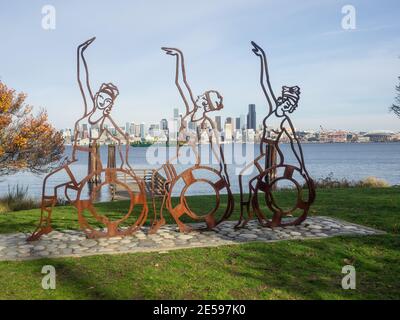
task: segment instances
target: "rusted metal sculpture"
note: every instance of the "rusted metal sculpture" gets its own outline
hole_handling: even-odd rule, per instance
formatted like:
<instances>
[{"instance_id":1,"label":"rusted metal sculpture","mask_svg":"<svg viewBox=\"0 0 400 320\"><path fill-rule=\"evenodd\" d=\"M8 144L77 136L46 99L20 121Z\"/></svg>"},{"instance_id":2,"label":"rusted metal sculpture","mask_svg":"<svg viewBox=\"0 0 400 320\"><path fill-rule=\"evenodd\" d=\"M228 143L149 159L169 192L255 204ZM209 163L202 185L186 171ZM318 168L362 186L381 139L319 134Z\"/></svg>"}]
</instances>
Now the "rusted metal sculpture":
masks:
<instances>
[{"instance_id":1,"label":"rusted metal sculpture","mask_svg":"<svg viewBox=\"0 0 400 320\"><path fill-rule=\"evenodd\" d=\"M223 150L219 142L219 138L215 123L208 115L208 113L223 109L223 98L216 90L209 90L195 98L187 81L183 53L177 48L161 48L169 55L175 57L176 65L175 83L185 106L185 112L181 118L180 128L178 134L177 153L175 158L169 160L153 174L153 194L163 194L160 210L158 210L153 196L154 221L151 232L156 232L161 225L166 224L163 215L163 209L166 208L174 218L181 232L188 232L192 229L181 221L181 216L186 215L197 221L206 221L207 228L211 229L231 215L234 205L234 200L230 188L230 183L224 158ZM195 183L209 184L215 194L215 207L205 214L198 214L189 207L186 196L186 192ZM218 163L218 169L201 164L201 158L197 149L200 137L203 133L207 134L212 151ZM181 149L183 145L189 146L194 153L196 162L193 166L178 173L172 161L179 159ZM166 180L162 185L162 189L156 187L156 180L160 173L164 173ZM226 208L220 208L220 195L224 190L227 195L227 203ZM199 129L196 133L188 129L189 122L196 124ZM173 193L179 193L179 200L177 204L173 204ZM179 182L183 182L183 188L178 188ZM205 173L204 177L200 177L200 173Z\"/></svg>"},{"instance_id":2,"label":"rusted metal sculpture","mask_svg":"<svg viewBox=\"0 0 400 320\"><path fill-rule=\"evenodd\" d=\"M277 97L271 88L266 55L262 48L252 41L253 53L260 58L260 84L268 104L268 112L263 121L263 133L260 145L260 155L254 161L244 168L239 176L240 198L240 219L236 227L239 228L245 226L255 213L261 225L271 227L293 225L299 224L306 219L309 209L315 198L315 188L314 183L306 169L301 145L289 115L297 108L301 89L297 86L291 87L283 86L281 96ZM274 197L272 192L276 184L282 180L288 180L295 185L297 192L296 204L288 210L281 208ZM298 165L290 165L285 163L285 159L279 143L283 135L287 137ZM254 166L257 170L257 174L248 181L248 194L246 194L243 185L243 175ZM273 130L274 136L267 136L267 124L273 117L281 121L278 130ZM264 199L266 206L272 213L272 219L267 218L260 205L262 198ZM287 221L281 220L285 216L291 216L296 210L300 210L300 215ZM280 158L274 162L274 153ZM299 182L300 178L304 183Z\"/></svg>"},{"instance_id":3,"label":"rusted metal sculpture","mask_svg":"<svg viewBox=\"0 0 400 320\"><path fill-rule=\"evenodd\" d=\"M119 93L118 88L111 83L103 83L94 95L90 85L88 67L84 52L96 38L91 38L77 47L77 78L84 104L84 115L76 121L74 128L74 142L72 154L72 159L66 159L63 165L45 177L43 182L40 223L38 227L28 239L28 241L37 240L43 235L52 231L51 222L52 211L57 201L58 191L63 189L65 197L78 209L78 220L81 227L89 238L110 237L131 234L141 227L146 220L148 211L143 181L137 177L128 161L129 145L129 137L125 135L111 117L110 112ZM116 220L112 220L108 217L97 212L94 203L96 195L105 185L119 185L125 188L129 194L130 204L126 213ZM104 133L115 141L121 161L120 168L103 168L99 154L96 150L97 141ZM70 166L78 160L77 155L78 151L88 153L96 157L97 164L91 173L78 182ZM89 147L79 145L78 140L82 123L87 123L93 126L97 126L99 131L98 138L90 137ZM65 173L68 177L67 181L54 187L52 195L46 194L46 184L49 178L61 172ZM88 199L83 191L96 175L100 177L102 182L92 187ZM130 187L118 177L127 176L136 181L139 191L133 192ZM122 140L109 131L108 127L113 127L125 141L125 155L122 149ZM86 216L87 212L91 218L102 226L103 231L93 227ZM140 206L134 222L126 220L131 217L136 206ZM123 223L129 224L126 228L120 228ZM82 65L84 69L83 80L81 73ZM88 111L88 104L92 105Z\"/></svg>"}]
</instances>

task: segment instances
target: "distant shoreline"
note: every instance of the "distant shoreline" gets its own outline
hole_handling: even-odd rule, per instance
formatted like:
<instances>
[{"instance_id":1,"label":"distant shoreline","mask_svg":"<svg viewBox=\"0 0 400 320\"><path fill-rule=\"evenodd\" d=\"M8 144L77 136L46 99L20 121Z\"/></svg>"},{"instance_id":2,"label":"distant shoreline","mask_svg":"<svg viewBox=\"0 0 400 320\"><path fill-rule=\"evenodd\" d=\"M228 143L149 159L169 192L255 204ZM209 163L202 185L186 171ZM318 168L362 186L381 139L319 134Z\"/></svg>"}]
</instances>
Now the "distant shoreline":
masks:
<instances>
[{"instance_id":1,"label":"distant shoreline","mask_svg":"<svg viewBox=\"0 0 400 320\"><path fill-rule=\"evenodd\" d=\"M300 141L302 145L303 144L377 144L400 143L400 139L399 141L373 141L361 142L357 141L341 142L328 142L308 141ZM222 144L260 144L260 142L225 142L223 141L219 143ZM139 146L142 147L148 147L153 145L156 146L166 146L166 144L162 143L152 143L154 144L150 144L147 146ZM176 141L169 143L169 146L175 146L177 145ZM110 143L101 143L100 146L113 145ZM73 144L70 144L64 143L64 146L73 146ZM209 145L209 143L201 143L197 145ZM282 144L289 144L289 142L279 142ZM83 144L80 146L86 146L89 144ZM131 144L131 147L140 147L138 146L132 146ZM125 142L120 144L125 145Z\"/></svg>"}]
</instances>

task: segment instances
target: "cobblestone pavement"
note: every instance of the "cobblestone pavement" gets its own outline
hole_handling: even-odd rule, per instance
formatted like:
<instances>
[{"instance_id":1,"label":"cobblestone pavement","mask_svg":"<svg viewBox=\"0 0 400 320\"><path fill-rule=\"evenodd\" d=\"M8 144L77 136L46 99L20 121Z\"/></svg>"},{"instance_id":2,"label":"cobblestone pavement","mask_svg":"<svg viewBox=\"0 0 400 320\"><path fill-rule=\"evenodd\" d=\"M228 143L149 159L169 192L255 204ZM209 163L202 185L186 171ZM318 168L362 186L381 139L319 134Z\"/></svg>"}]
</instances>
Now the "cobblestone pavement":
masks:
<instances>
[{"instance_id":1,"label":"cobblestone pavement","mask_svg":"<svg viewBox=\"0 0 400 320\"><path fill-rule=\"evenodd\" d=\"M178 233L176 225L167 225L162 227L157 234L149 235L147 226L130 237L103 238L95 240L87 239L81 231L68 230L61 232L55 231L43 237L39 241L28 243L26 239L28 235L23 233L7 234L0 235L0 261L13 260L25 260L49 257L76 257L100 254L131 253L156 251L161 252L174 249L200 247L207 247L256 241L271 242L270 241L316 238L322 238L341 235L370 235L381 234L385 232L331 218L319 216L309 218L299 226L281 227L273 229L262 227L255 221L251 221L245 229L234 230L235 221L225 221L212 231L195 230L187 234ZM205 227L202 223L191 224L195 228Z\"/></svg>"}]
</instances>

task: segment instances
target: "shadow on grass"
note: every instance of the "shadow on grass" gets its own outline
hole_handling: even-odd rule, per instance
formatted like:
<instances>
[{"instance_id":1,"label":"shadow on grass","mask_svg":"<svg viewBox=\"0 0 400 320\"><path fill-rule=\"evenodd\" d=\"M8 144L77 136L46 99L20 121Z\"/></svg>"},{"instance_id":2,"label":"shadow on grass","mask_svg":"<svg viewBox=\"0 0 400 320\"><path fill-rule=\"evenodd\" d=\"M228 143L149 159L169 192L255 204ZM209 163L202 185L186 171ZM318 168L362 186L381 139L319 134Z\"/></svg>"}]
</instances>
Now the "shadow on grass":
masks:
<instances>
[{"instance_id":1,"label":"shadow on grass","mask_svg":"<svg viewBox=\"0 0 400 320\"><path fill-rule=\"evenodd\" d=\"M384 236L334 238L319 240L295 241L286 241L271 243L256 242L232 246L178 250L163 254L149 253L91 256L83 258L70 258L48 259L20 262L0 262L0 283L3 289L0 298L71 299L398 299L400 290L398 279L400 272L398 249L400 245L400 237L396 235L382 235ZM342 274L340 268L351 262L357 270L357 290L342 290L341 285ZM55 266L57 274L57 290L41 290L41 268L46 264Z\"/></svg>"},{"instance_id":2,"label":"shadow on grass","mask_svg":"<svg viewBox=\"0 0 400 320\"><path fill-rule=\"evenodd\" d=\"M237 253L230 253L232 261L224 268L224 272L230 272L237 277L252 278L268 291L263 296L270 299L276 294L280 297L302 299L399 299L400 285L396 279L400 273L400 268L397 263L400 258L398 250L400 243L400 237L388 235L386 236L354 237L342 237L320 240L290 241L263 245L253 244L246 244L247 250L241 250ZM343 275L341 271L343 266L350 263L355 266L357 274L357 290L343 290L340 285ZM235 269L235 264L241 267Z\"/></svg>"}]
</instances>

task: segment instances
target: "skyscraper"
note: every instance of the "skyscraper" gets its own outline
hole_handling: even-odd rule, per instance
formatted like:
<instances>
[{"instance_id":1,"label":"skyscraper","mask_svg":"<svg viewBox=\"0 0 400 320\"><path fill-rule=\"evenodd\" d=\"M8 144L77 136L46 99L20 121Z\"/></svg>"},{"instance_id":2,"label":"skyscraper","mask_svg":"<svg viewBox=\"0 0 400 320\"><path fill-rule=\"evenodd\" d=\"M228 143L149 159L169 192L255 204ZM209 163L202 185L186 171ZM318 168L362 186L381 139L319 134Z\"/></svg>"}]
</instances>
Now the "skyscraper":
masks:
<instances>
[{"instance_id":1,"label":"skyscraper","mask_svg":"<svg viewBox=\"0 0 400 320\"><path fill-rule=\"evenodd\" d=\"M225 136L225 140L223 141L232 141L233 133L233 124L231 123L225 123L224 130Z\"/></svg>"},{"instance_id":2,"label":"skyscraper","mask_svg":"<svg viewBox=\"0 0 400 320\"><path fill-rule=\"evenodd\" d=\"M240 117L240 129L246 129L246 119L245 115L241 114Z\"/></svg>"},{"instance_id":3,"label":"skyscraper","mask_svg":"<svg viewBox=\"0 0 400 320\"><path fill-rule=\"evenodd\" d=\"M179 119L179 109L178 108L174 108L173 111L173 118L176 119L174 120Z\"/></svg>"},{"instance_id":4,"label":"skyscraper","mask_svg":"<svg viewBox=\"0 0 400 320\"><path fill-rule=\"evenodd\" d=\"M146 128L145 127L145 123L141 123L140 126L140 138L143 139L145 138L145 135L146 131L145 133Z\"/></svg>"},{"instance_id":5,"label":"skyscraper","mask_svg":"<svg viewBox=\"0 0 400 320\"><path fill-rule=\"evenodd\" d=\"M221 116L215 116L215 121L218 132L221 132L222 129Z\"/></svg>"},{"instance_id":6,"label":"skyscraper","mask_svg":"<svg viewBox=\"0 0 400 320\"><path fill-rule=\"evenodd\" d=\"M139 124L135 124L135 134L134 132L135 137L140 137L140 131L141 125Z\"/></svg>"},{"instance_id":7,"label":"skyscraper","mask_svg":"<svg viewBox=\"0 0 400 320\"><path fill-rule=\"evenodd\" d=\"M160 129L163 130L167 130L168 128L168 123L167 118L166 120L165 118L161 120L160 125Z\"/></svg>"},{"instance_id":8,"label":"skyscraper","mask_svg":"<svg viewBox=\"0 0 400 320\"><path fill-rule=\"evenodd\" d=\"M129 135L134 135L135 133L135 123L131 122L129 125L129 129L128 131Z\"/></svg>"},{"instance_id":9,"label":"skyscraper","mask_svg":"<svg viewBox=\"0 0 400 320\"><path fill-rule=\"evenodd\" d=\"M86 124L82 124L81 138L85 139L89 137L88 125L85 123Z\"/></svg>"},{"instance_id":10,"label":"skyscraper","mask_svg":"<svg viewBox=\"0 0 400 320\"><path fill-rule=\"evenodd\" d=\"M240 130L241 128L241 119L242 118L238 117L237 116L235 124L235 128L236 130Z\"/></svg>"},{"instance_id":11,"label":"skyscraper","mask_svg":"<svg viewBox=\"0 0 400 320\"><path fill-rule=\"evenodd\" d=\"M249 110L247 116L247 129L251 129L256 130L256 115L255 104L249 104L248 109L249 107Z\"/></svg>"}]
</instances>

